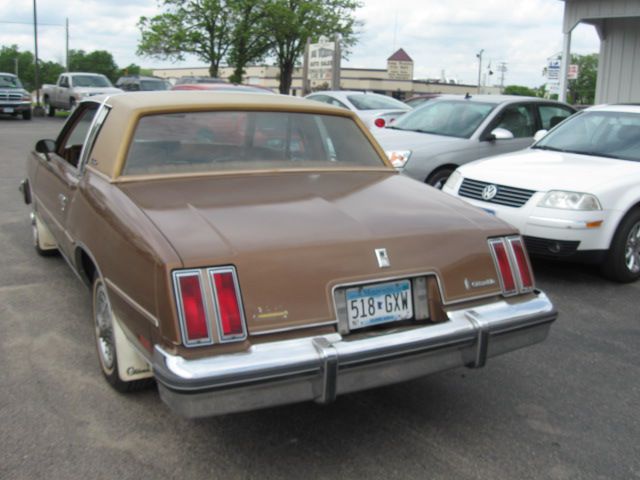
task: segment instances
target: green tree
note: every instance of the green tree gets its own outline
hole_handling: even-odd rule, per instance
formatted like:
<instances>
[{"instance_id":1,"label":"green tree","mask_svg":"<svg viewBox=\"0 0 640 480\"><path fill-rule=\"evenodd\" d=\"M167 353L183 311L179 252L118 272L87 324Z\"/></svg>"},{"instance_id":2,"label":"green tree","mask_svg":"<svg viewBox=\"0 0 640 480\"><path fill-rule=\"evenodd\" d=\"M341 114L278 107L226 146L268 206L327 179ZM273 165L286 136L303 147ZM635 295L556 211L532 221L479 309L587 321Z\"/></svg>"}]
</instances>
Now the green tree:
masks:
<instances>
[{"instance_id":1,"label":"green tree","mask_svg":"<svg viewBox=\"0 0 640 480\"><path fill-rule=\"evenodd\" d=\"M168 11L152 18L141 17L138 24L142 37L138 45L137 54L141 55L172 60L184 60L186 54L193 54L201 60L209 64L209 72L212 77L217 77L220 65L231 45L233 14L229 6L232 2L223 0L162 0L162 4Z\"/></svg>"},{"instance_id":2,"label":"green tree","mask_svg":"<svg viewBox=\"0 0 640 480\"><path fill-rule=\"evenodd\" d=\"M525 86L515 85L509 85L504 88L503 93L506 95L529 96L534 96L532 97L538 96L538 90L530 88Z\"/></svg>"},{"instance_id":3,"label":"green tree","mask_svg":"<svg viewBox=\"0 0 640 480\"><path fill-rule=\"evenodd\" d=\"M357 0L272 0L268 3L265 18L267 29L273 37L274 44L273 53L277 61L280 71L280 82L279 89L280 93L288 94L291 88L293 72L296 65L303 53L307 37L316 40L322 35L332 37L336 34L342 35L342 43L347 48L355 43L355 28L357 24L353 12L362 4Z\"/></svg>"},{"instance_id":4,"label":"green tree","mask_svg":"<svg viewBox=\"0 0 640 480\"><path fill-rule=\"evenodd\" d=\"M571 63L578 65L578 79L568 81L568 101L573 104L590 105L594 103L597 78L598 60L598 54L593 54L585 55L571 55Z\"/></svg>"},{"instance_id":5,"label":"green tree","mask_svg":"<svg viewBox=\"0 0 640 480\"><path fill-rule=\"evenodd\" d=\"M229 80L234 83L242 83L246 66L251 62L256 62L262 60L272 46L272 39L267 29L265 17L268 0L234 0L228 2L234 14L233 27L231 33L231 44L228 56L228 64L234 66L234 71Z\"/></svg>"},{"instance_id":6,"label":"green tree","mask_svg":"<svg viewBox=\"0 0 640 480\"><path fill-rule=\"evenodd\" d=\"M87 54L84 50L69 50L69 70L72 72L89 72L102 74L106 76L112 81L116 80L120 71L112 56L109 52L102 50L97 50Z\"/></svg>"},{"instance_id":7,"label":"green tree","mask_svg":"<svg viewBox=\"0 0 640 480\"><path fill-rule=\"evenodd\" d=\"M26 89L31 91L36 89L35 80L35 72L34 57L32 53L28 51L20 52L17 45L5 46L0 47L0 71L15 73L15 60L18 59L18 75ZM55 83L59 74L64 71L64 67L56 62L45 62L40 60L39 65L40 79L40 86L44 83Z\"/></svg>"}]
</instances>

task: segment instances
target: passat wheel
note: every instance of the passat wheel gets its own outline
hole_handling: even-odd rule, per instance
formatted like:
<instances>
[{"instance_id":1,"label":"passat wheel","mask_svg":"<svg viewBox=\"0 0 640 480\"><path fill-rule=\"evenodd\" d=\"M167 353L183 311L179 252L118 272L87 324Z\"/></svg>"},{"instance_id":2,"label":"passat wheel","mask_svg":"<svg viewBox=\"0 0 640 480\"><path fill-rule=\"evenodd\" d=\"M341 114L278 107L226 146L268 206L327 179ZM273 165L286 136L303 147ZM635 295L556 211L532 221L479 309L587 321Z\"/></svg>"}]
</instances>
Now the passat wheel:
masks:
<instances>
[{"instance_id":1,"label":"passat wheel","mask_svg":"<svg viewBox=\"0 0 640 480\"><path fill-rule=\"evenodd\" d=\"M628 214L623 220L616 231L609 251L606 259L602 266L603 274L612 280L625 283L634 281L640 278L640 209L636 209Z\"/></svg>"}]
</instances>

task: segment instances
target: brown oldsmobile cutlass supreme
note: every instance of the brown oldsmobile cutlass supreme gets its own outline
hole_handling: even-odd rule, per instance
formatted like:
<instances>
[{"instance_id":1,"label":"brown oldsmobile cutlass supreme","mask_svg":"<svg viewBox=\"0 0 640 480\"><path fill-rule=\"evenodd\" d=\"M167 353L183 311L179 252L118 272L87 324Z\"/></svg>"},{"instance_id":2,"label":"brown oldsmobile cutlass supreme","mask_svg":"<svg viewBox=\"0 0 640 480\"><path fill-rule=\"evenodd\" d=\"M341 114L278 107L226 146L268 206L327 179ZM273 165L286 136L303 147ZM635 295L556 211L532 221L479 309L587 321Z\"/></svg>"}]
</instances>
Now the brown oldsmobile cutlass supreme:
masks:
<instances>
[{"instance_id":1,"label":"brown oldsmobile cutlass supreme","mask_svg":"<svg viewBox=\"0 0 640 480\"><path fill-rule=\"evenodd\" d=\"M155 377L162 400L180 414L194 418L306 400L330 403L337 395L397 382L457 366L482 367L490 357L544 340L557 313L545 295L536 289L526 250L516 231L501 221L425 185L397 174L363 124L349 111L289 97L254 94L183 92L155 92L95 98L82 102L66 122L57 140L40 140L28 159L28 174L20 189L31 208L35 248L43 254L58 250L81 279L91 287L98 357L105 377L116 390L127 391Z\"/></svg>"}]
</instances>

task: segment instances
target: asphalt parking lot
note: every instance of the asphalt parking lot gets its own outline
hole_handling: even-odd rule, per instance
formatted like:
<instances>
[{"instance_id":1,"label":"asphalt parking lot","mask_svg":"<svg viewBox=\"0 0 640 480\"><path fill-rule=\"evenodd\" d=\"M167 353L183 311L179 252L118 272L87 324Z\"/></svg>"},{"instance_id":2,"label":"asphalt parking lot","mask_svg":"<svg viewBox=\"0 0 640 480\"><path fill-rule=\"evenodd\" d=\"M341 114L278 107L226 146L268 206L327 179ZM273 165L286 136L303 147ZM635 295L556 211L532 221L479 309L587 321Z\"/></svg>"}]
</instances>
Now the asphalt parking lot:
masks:
<instances>
[{"instance_id":1,"label":"asphalt parking lot","mask_svg":"<svg viewBox=\"0 0 640 480\"><path fill-rule=\"evenodd\" d=\"M640 479L640 284L618 285L601 278L595 268L534 261L538 286L547 292L561 313L545 343L489 361L485 368L477 370L458 369L390 387L340 397L334 404L324 407L309 403L194 421L177 417L162 404L155 389L125 396L112 390L102 378L94 348L89 294L60 257L40 258L32 248L28 206L23 203L16 187L24 176L26 155L38 138L54 138L64 120L39 117L30 122L6 117L0 119L0 402L0 479L156 479L160 478L207 479L426 479Z\"/></svg>"}]
</instances>

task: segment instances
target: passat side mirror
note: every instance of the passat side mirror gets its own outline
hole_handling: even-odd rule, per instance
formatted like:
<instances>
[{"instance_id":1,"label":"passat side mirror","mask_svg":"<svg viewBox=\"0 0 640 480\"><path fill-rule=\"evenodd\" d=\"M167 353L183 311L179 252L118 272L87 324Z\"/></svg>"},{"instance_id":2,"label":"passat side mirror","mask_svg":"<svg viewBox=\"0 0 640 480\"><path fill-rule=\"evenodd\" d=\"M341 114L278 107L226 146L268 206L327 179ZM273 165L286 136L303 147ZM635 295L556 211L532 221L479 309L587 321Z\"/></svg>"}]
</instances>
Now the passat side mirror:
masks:
<instances>
[{"instance_id":1,"label":"passat side mirror","mask_svg":"<svg viewBox=\"0 0 640 480\"><path fill-rule=\"evenodd\" d=\"M548 132L548 130L544 129L540 129L542 130L539 130L535 133L533 138L534 140L534 142L536 142L543 138Z\"/></svg>"},{"instance_id":2,"label":"passat side mirror","mask_svg":"<svg viewBox=\"0 0 640 480\"><path fill-rule=\"evenodd\" d=\"M489 140L493 141L496 140L504 140L513 139L514 137L513 133L510 131L506 129L499 127L492 130L489 136Z\"/></svg>"},{"instance_id":3,"label":"passat side mirror","mask_svg":"<svg viewBox=\"0 0 640 480\"><path fill-rule=\"evenodd\" d=\"M38 153L44 154L47 160L50 160L49 154L55 151L55 141L50 139L42 139L37 142L35 146L35 151Z\"/></svg>"}]
</instances>

